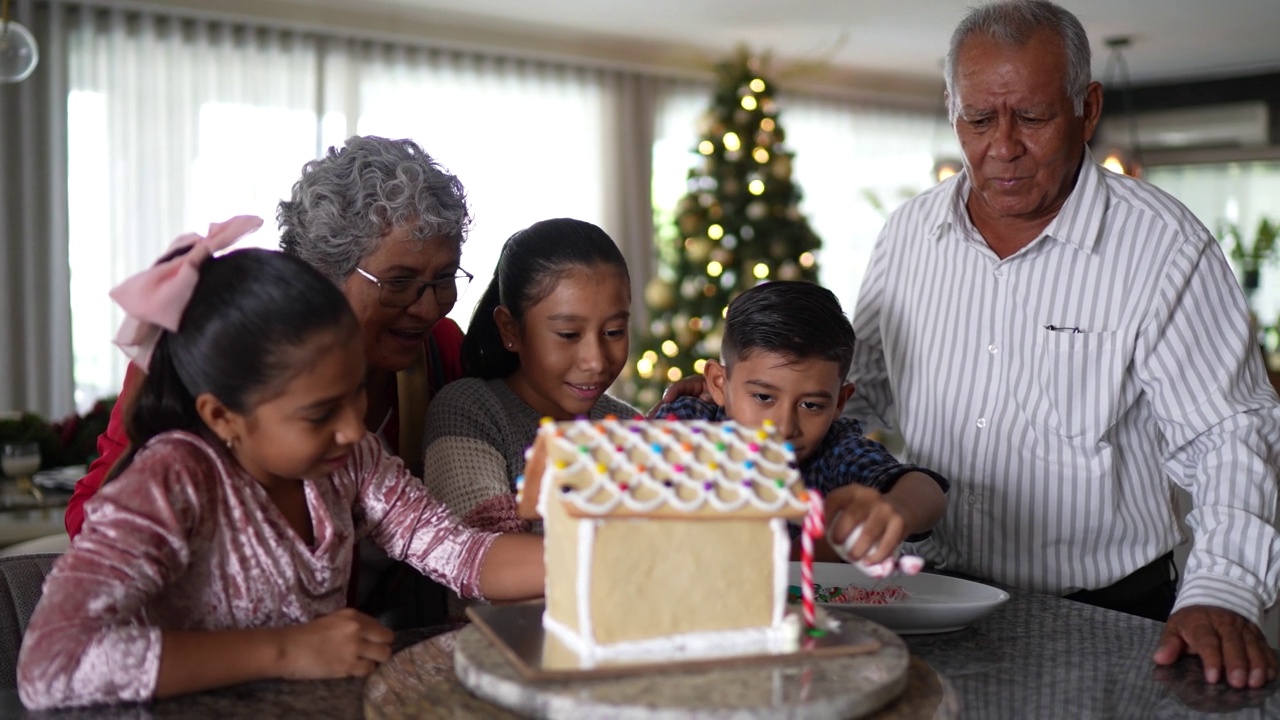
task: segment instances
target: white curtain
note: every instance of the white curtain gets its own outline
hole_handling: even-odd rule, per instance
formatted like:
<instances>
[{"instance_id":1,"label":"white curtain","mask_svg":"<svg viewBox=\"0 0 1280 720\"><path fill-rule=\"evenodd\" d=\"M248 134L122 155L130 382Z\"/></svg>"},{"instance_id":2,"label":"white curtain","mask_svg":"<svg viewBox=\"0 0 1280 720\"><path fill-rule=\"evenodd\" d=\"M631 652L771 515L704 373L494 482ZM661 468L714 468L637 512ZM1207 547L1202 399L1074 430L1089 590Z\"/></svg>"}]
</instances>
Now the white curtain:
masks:
<instances>
[{"instance_id":1,"label":"white curtain","mask_svg":"<svg viewBox=\"0 0 1280 720\"><path fill-rule=\"evenodd\" d=\"M110 342L121 317L105 297L108 288L154 260L175 236L239 213L261 214L268 223L249 243L275 247L274 205L289 192L303 164L353 133L414 138L464 181L476 219L462 262L478 279L451 314L465 326L507 236L539 219L568 215L600 224L621 245L632 271L637 322L643 322L642 288L653 271L654 216L673 206L683 192L698 119L710 98L708 83L669 80L635 72L469 51L412 46L316 30L293 30L184 9L149 12L143 6L52 2L50 17L63 26L65 69L66 86L50 95L47 118L67 117L65 143L32 144L42 168L67 147L67 178L46 177L53 229L45 261L68 248L70 279L39 266L37 277L54 279L53 288L26 284L23 292L45 293L24 306L52 316L71 306L71 331L60 331L74 350L75 400L82 406L119 388L125 360ZM859 103L838 103L799 95L782 97L783 121L796 154L796 177L806 195L804 210L826 242L823 278L850 307L882 216L860 197L870 189L888 206L899 202L902 188L923 189L937 144L934 120L925 113L904 113ZM49 373L41 401L0 397L0 406L72 408L70 350L43 336L28 344L11 341L0 353L9 388ZM68 207L64 230L57 230L58 207ZM18 346L36 347L23 361ZM6 215L5 233L19 226Z\"/></svg>"},{"instance_id":2,"label":"white curtain","mask_svg":"<svg viewBox=\"0 0 1280 720\"><path fill-rule=\"evenodd\" d=\"M28 0L15 0L10 4L11 18L32 30L40 49L40 61L32 76L18 84L0 84L0 284L3 288L4 307L0 314L0 411L31 411L57 419L75 409L72 397L72 359L66 231L66 129L60 120L66 113L66 66L60 15Z\"/></svg>"},{"instance_id":3,"label":"white curtain","mask_svg":"<svg viewBox=\"0 0 1280 720\"><path fill-rule=\"evenodd\" d=\"M636 102L637 79L625 73L450 51L351 41L331 44L326 50L325 128L328 142L348 133L414 138L466 185L475 222L464 249L463 266L477 278L450 314L464 327L492 274L503 242L514 232L537 221L554 217L573 217L598 224L625 248L633 250L638 230L627 222L622 200L610 191L627 176L647 169L623 167L607 149L614 147L619 107ZM627 115L631 126L645 124Z\"/></svg>"},{"instance_id":4,"label":"white curtain","mask_svg":"<svg viewBox=\"0 0 1280 720\"><path fill-rule=\"evenodd\" d=\"M317 152L317 41L308 35L223 22L87 7L67 10L69 91L67 119L71 297L77 403L82 406L118 389L127 359L110 343L122 317L106 295L112 286L155 260L175 237L240 213L263 216L266 226L243 244L275 248L279 240L274 228L275 203L288 193L303 163Z\"/></svg>"},{"instance_id":5,"label":"white curtain","mask_svg":"<svg viewBox=\"0 0 1280 720\"><path fill-rule=\"evenodd\" d=\"M617 241L628 258L638 290L648 275L653 222L648 197L656 81L635 73L452 50L434 49L312 32L292 31L175 11L177 16L108 7L67 9L69 66L70 234L76 394L81 405L117 389L126 361L110 342L120 314L105 298L108 288L155 259L175 236L236 214L259 214L269 222L249 243L272 247L279 239L273 223L276 202L288 196L302 165L353 133L413 138L464 181L476 218L462 264L478 278L451 314L465 327L508 235L540 219L568 215L600 224Z\"/></svg>"}]
</instances>

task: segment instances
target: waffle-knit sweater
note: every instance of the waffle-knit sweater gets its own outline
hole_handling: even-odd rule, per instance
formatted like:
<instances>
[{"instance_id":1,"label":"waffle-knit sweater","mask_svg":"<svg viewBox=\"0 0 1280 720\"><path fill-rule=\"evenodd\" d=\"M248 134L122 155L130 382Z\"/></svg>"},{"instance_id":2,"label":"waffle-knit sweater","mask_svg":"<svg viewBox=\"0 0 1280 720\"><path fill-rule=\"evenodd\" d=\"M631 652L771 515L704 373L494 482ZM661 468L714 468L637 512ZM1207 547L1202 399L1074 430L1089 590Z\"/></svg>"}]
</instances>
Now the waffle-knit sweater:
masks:
<instances>
[{"instance_id":1,"label":"waffle-knit sweater","mask_svg":"<svg viewBox=\"0 0 1280 720\"><path fill-rule=\"evenodd\" d=\"M502 379L463 378L448 384L433 399L428 409L424 445L424 481L433 494L467 524L478 529L499 532L527 532L540 530L540 526L520 519L516 513L515 480L524 470L526 449L534 440L542 415L519 398ZM610 414L626 419L639 413L634 407L609 395L603 395L589 415L592 420L599 420Z\"/></svg>"}]
</instances>

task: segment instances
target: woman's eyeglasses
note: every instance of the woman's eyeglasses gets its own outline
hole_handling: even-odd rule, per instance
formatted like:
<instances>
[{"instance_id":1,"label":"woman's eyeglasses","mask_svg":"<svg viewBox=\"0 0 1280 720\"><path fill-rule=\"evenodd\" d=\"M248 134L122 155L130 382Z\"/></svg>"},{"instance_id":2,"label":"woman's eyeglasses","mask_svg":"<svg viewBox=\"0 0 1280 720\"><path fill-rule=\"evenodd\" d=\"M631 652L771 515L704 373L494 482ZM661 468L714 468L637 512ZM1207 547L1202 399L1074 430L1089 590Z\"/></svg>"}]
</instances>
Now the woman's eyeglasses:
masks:
<instances>
[{"instance_id":1,"label":"woman's eyeglasses","mask_svg":"<svg viewBox=\"0 0 1280 720\"><path fill-rule=\"evenodd\" d=\"M413 278L403 278L381 279L357 267L356 271L379 287L379 300L382 305L394 308L403 308L411 306L421 298L428 288L432 289L436 303L440 306L452 305L473 279L473 274L459 268L456 275L452 277L426 281Z\"/></svg>"}]
</instances>

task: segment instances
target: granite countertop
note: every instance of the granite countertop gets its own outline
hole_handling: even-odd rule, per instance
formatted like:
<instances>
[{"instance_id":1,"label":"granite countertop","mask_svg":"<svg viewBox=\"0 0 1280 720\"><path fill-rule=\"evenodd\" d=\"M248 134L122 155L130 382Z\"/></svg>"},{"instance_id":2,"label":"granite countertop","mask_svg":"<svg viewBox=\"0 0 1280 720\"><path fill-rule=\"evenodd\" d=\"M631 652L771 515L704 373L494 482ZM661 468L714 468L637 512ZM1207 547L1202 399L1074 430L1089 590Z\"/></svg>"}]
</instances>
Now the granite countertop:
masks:
<instances>
[{"instance_id":1,"label":"granite countertop","mask_svg":"<svg viewBox=\"0 0 1280 720\"><path fill-rule=\"evenodd\" d=\"M1258 690L1237 690L1203 683L1199 661L1188 657L1169 668L1157 668L1150 659L1163 627L1157 622L1039 594L1010 589L1010 600L973 626L954 633L904 636L911 653L945 677L958 696L962 718L1205 718L1235 711L1246 717L1280 717L1280 696L1275 683ZM147 704L27 715L54 718L293 718L362 718L367 682L355 679L318 682L263 682ZM465 707L452 707L441 714L450 717L480 717L497 715L494 708L474 699ZM15 691L0 692L0 717L23 716ZM398 634L397 643L401 648L432 636L427 630ZM440 653L438 678L450 679L452 659ZM369 701L394 702L392 697Z\"/></svg>"}]
</instances>

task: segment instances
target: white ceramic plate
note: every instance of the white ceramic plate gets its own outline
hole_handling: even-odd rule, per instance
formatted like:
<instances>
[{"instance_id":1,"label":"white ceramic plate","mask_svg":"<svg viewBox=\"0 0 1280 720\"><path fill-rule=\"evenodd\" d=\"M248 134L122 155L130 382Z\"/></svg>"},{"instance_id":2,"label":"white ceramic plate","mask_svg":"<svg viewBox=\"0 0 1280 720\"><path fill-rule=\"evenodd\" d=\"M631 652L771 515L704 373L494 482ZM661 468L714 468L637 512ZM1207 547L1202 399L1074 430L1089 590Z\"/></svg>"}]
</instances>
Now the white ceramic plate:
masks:
<instances>
[{"instance_id":1,"label":"white ceramic plate","mask_svg":"<svg viewBox=\"0 0 1280 720\"><path fill-rule=\"evenodd\" d=\"M73 491L76 483L86 473L87 465L76 465L40 471L32 475L32 482L41 488L68 492Z\"/></svg>"},{"instance_id":2,"label":"white ceramic plate","mask_svg":"<svg viewBox=\"0 0 1280 720\"><path fill-rule=\"evenodd\" d=\"M849 585L870 588L880 582L884 585L902 585L909 594L909 598L887 605L829 603L824 606L850 612L880 624L900 634L927 634L959 630L984 617L1009 598L1008 594L996 588L968 580L941 575L925 573L914 576L898 576L882 581L872 579L852 565L840 563L814 563L814 581L822 586ZM790 584L800 584L800 564L794 561L790 565Z\"/></svg>"}]
</instances>

